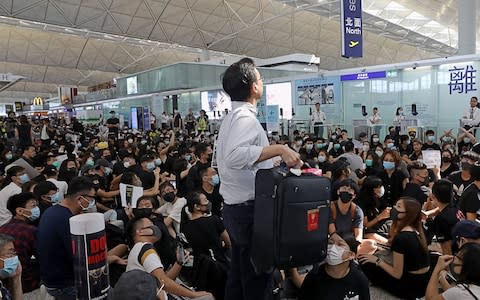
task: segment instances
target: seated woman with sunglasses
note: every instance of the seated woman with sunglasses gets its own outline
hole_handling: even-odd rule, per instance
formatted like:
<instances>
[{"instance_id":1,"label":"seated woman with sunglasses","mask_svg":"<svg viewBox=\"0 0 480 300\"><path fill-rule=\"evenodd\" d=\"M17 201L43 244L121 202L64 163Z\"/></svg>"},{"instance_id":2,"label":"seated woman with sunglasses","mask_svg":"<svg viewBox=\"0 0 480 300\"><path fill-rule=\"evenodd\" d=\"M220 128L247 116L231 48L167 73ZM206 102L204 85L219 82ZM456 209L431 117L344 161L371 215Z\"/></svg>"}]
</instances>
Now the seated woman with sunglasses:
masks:
<instances>
[{"instance_id":1,"label":"seated woman with sunglasses","mask_svg":"<svg viewBox=\"0 0 480 300\"><path fill-rule=\"evenodd\" d=\"M463 245L459 252L456 256L448 255L444 255L440 257L430 279L426 293L426 300L439 300L474 299L478 300L480 296L480 244L474 243L468 243ZM445 279L450 282L457 285L452 286L445 286ZM442 282L443 293L439 294L439 282Z\"/></svg>"},{"instance_id":2,"label":"seated woman with sunglasses","mask_svg":"<svg viewBox=\"0 0 480 300\"><path fill-rule=\"evenodd\" d=\"M378 286L396 296L405 299L413 299L423 297L430 275L429 271L430 267L430 260L426 241L421 222L422 217L420 203L412 197L401 197L396 204L391 210L390 214L393 221L389 236L389 243L391 247L392 255L392 264L374 255L368 254L359 255L359 260L362 265L362 269L374 286Z\"/></svg>"}]
</instances>

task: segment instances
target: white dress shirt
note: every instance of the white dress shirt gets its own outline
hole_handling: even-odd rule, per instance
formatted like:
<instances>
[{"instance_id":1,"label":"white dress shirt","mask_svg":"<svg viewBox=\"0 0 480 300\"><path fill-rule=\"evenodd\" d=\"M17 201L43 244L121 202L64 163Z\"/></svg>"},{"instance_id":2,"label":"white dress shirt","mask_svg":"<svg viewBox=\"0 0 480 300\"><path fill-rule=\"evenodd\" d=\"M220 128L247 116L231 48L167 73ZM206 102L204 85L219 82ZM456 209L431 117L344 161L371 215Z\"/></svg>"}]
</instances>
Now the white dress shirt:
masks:
<instances>
[{"instance_id":1,"label":"white dress shirt","mask_svg":"<svg viewBox=\"0 0 480 300\"><path fill-rule=\"evenodd\" d=\"M41 134L41 140L46 140L50 139L50 138L47 132L47 126L43 125L42 127Z\"/></svg>"},{"instance_id":2,"label":"white dress shirt","mask_svg":"<svg viewBox=\"0 0 480 300\"><path fill-rule=\"evenodd\" d=\"M463 125L467 125L475 127L479 125L480 123L480 109L477 107L472 107L474 108L469 107L464 113L462 118L463 124Z\"/></svg>"},{"instance_id":3,"label":"white dress shirt","mask_svg":"<svg viewBox=\"0 0 480 300\"><path fill-rule=\"evenodd\" d=\"M372 115L369 119L370 123L373 124L379 124L382 119L379 113L376 113Z\"/></svg>"},{"instance_id":4,"label":"white dress shirt","mask_svg":"<svg viewBox=\"0 0 480 300\"><path fill-rule=\"evenodd\" d=\"M262 152L263 148L269 145L267 136L256 117L257 113L257 108L248 102L232 101L232 112L225 117L221 125L216 146L216 151L219 175L221 180L220 191L226 204L238 204L250 200L254 200L255 190L255 177L257 170L263 169L273 168L273 161L269 159L262 162L257 162Z\"/></svg>"},{"instance_id":5,"label":"white dress shirt","mask_svg":"<svg viewBox=\"0 0 480 300\"><path fill-rule=\"evenodd\" d=\"M313 123L322 123L326 121L326 117L324 112L322 111L316 111L316 110L312 113L312 117L311 119Z\"/></svg>"},{"instance_id":6,"label":"white dress shirt","mask_svg":"<svg viewBox=\"0 0 480 300\"><path fill-rule=\"evenodd\" d=\"M7 202L10 197L14 195L19 194L22 192L21 188L16 184L12 182L10 184L3 188L0 192L0 226L1 226L9 222L12 217L12 215L8 209L7 208Z\"/></svg>"}]
</instances>

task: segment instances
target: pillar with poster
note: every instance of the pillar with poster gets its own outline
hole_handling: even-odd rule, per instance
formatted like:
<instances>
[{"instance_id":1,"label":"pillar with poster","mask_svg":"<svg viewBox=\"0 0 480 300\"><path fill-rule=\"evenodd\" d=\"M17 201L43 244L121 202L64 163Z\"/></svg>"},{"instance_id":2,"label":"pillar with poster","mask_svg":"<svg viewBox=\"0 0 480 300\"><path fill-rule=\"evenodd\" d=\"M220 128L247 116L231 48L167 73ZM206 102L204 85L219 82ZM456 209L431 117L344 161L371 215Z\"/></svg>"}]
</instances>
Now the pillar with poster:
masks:
<instances>
[{"instance_id":1,"label":"pillar with poster","mask_svg":"<svg viewBox=\"0 0 480 300\"><path fill-rule=\"evenodd\" d=\"M87 213L78 215L70 218L70 223L73 255L74 260L75 283L78 293L78 300L92 300L107 299L110 287L109 280L109 273L107 259L107 245L104 218L102 214L98 213Z\"/></svg>"}]
</instances>

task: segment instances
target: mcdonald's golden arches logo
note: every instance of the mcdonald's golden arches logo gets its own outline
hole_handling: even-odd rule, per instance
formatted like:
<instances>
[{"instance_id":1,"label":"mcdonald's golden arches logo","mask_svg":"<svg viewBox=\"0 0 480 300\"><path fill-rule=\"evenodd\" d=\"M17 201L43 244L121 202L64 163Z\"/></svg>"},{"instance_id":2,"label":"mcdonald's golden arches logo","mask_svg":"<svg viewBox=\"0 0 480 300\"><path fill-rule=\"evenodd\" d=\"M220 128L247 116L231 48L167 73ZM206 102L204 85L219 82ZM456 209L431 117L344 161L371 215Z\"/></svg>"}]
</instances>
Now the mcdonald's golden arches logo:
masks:
<instances>
[{"instance_id":1,"label":"mcdonald's golden arches logo","mask_svg":"<svg viewBox=\"0 0 480 300\"><path fill-rule=\"evenodd\" d=\"M36 106L43 106L43 98L39 97L35 97L33 100L33 105Z\"/></svg>"}]
</instances>

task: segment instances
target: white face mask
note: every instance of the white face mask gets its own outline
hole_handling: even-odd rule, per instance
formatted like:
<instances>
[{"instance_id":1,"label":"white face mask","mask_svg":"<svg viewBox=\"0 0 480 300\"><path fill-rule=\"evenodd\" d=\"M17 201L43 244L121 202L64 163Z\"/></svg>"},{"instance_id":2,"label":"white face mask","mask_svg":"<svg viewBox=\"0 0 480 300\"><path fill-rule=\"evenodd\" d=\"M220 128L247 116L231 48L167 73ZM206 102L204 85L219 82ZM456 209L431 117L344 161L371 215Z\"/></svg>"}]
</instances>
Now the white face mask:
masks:
<instances>
[{"instance_id":1,"label":"white face mask","mask_svg":"<svg viewBox=\"0 0 480 300\"><path fill-rule=\"evenodd\" d=\"M346 251L344 248L335 244L329 244L327 250L327 255L325 261L328 265L338 265L344 262L343 256Z\"/></svg>"},{"instance_id":2,"label":"white face mask","mask_svg":"<svg viewBox=\"0 0 480 300\"><path fill-rule=\"evenodd\" d=\"M385 192L385 190L384 186L381 186L380 189L378 196L379 198L383 197L383 196Z\"/></svg>"}]
</instances>

